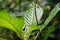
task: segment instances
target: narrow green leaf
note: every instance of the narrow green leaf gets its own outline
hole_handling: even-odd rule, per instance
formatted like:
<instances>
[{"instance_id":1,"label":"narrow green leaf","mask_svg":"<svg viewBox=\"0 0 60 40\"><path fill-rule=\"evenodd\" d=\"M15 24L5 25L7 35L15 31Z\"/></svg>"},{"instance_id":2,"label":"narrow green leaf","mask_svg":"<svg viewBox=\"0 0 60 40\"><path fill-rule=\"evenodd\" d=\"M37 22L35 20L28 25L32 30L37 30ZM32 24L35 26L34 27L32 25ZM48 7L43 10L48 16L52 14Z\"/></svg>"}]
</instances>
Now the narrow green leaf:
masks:
<instances>
[{"instance_id":1,"label":"narrow green leaf","mask_svg":"<svg viewBox=\"0 0 60 40\"><path fill-rule=\"evenodd\" d=\"M46 39L50 36L49 35L57 28L53 25L51 26L50 27L46 33L44 34L44 38L42 39L46 40L48 40Z\"/></svg>"},{"instance_id":2,"label":"narrow green leaf","mask_svg":"<svg viewBox=\"0 0 60 40\"><path fill-rule=\"evenodd\" d=\"M59 2L51 12L49 16L46 20L42 26L43 27L39 30L41 31L46 27L55 16L60 9L58 8L60 7Z\"/></svg>"},{"instance_id":3,"label":"narrow green leaf","mask_svg":"<svg viewBox=\"0 0 60 40\"><path fill-rule=\"evenodd\" d=\"M56 28L55 24L56 25L60 22L56 21L54 24L49 27L47 31L44 35L44 38L42 39L47 40L50 34L54 31L55 31Z\"/></svg>"}]
</instances>

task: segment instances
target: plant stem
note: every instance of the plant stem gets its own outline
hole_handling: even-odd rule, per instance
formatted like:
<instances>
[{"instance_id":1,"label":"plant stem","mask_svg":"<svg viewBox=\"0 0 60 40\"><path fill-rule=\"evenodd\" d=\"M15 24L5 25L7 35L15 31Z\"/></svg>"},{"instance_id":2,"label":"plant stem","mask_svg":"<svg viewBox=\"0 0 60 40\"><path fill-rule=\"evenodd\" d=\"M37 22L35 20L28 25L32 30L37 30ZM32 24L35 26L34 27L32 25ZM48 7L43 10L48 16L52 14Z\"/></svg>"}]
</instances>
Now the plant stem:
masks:
<instances>
[{"instance_id":1,"label":"plant stem","mask_svg":"<svg viewBox=\"0 0 60 40\"><path fill-rule=\"evenodd\" d=\"M39 32L38 32L35 38L35 40L36 40L39 34Z\"/></svg>"}]
</instances>

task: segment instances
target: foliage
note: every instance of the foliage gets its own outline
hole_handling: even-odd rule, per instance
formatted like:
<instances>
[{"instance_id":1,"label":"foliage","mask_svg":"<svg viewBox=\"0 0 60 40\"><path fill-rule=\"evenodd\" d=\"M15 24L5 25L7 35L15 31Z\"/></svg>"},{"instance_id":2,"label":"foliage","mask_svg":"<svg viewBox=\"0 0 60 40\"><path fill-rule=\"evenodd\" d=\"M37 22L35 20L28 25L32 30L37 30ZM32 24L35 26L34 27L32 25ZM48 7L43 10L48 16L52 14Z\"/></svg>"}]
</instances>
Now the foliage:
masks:
<instances>
[{"instance_id":1,"label":"foliage","mask_svg":"<svg viewBox=\"0 0 60 40\"><path fill-rule=\"evenodd\" d=\"M20 31L22 33L21 31L22 31L22 26L23 26L24 22L22 18L12 18L8 16L8 14L7 11L4 10L3 11L0 11L0 20L1 22L0 22L0 26L5 27L12 30L18 34L19 37L21 34L20 34ZM21 20L21 21L20 21ZM17 21L17 22L16 21ZM20 23L21 23L21 24ZM19 30L19 31L18 30ZM17 32L18 31L18 32ZM19 35L20 34L20 35Z\"/></svg>"},{"instance_id":2,"label":"foliage","mask_svg":"<svg viewBox=\"0 0 60 40\"><path fill-rule=\"evenodd\" d=\"M8 40L6 39L0 38L0 40Z\"/></svg>"},{"instance_id":3,"label":"foliage","mask_svg":"<svg viewBox=\"0 0 60 40\"><path fill-rule=\"evenodd\" d=\"M42 17L43 13L43 9L36 3L32 2L29 6L29 8L26 12L24 19L22 18L12 18L9 16L7 11L5 10L0 10L0 27L4 27L15 32L21 39L22 40L33 40L31 39L35 40L36 40L36 39L39 34L39 32L43 32L42 31L50 22L55 16L60 9L60 7L59 9L60 5L58 4L60 4L59 2L51 12L47 19L45 21L42 25L39 25L40 20ZM42 38L44 39L48 40L47 39L51 32L53 32L55 28L55 25L53 23L52 25L45 34L46 35ZM34 34L31 34L32 30L33 32L35 30L39 30L37 34L37 35L32 36L34 37L30 39L29 37L31 37L29 36ZM35 31L35 33L36 33L36 32Z\"/></svg>"}]
</instances>

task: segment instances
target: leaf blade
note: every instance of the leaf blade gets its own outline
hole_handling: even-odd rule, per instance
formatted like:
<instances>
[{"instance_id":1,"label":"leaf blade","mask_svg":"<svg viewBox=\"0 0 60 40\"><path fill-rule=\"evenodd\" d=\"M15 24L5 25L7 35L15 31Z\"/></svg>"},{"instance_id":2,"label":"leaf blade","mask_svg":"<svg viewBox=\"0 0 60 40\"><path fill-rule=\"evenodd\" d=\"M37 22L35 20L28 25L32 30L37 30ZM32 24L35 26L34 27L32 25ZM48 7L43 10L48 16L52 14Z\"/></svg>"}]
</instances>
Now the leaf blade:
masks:
<instances>
[{"instance_id":1,"label":"leaf blade","mask_svg":"<svg viewBox=\"0 0 60 40\"><path fill-rule=\"evenodd\" d=\"M55 16L59 10L60 4L59 6L59 2L51 12L47 19L45 20L44 24L43 24L41 29L39 30L41 31L46 27Z\"/></svg>"},{"instance_id":2,"label":"leaf blade","mask_svg":"<svg viewBox=\"0 0 60 40\"><path fill-rule=\"evenodd\" d=\"M9 17L8 13L6 12L8 11L3 10L1 11L0 12L0 27L4 27L9 29L13 31L21 38L24 38L22 36L23 32L22 34L22 28L24 27L22 27L24 24L24 22L22 18L13 18Z\"/></svg>"}]
</instances>

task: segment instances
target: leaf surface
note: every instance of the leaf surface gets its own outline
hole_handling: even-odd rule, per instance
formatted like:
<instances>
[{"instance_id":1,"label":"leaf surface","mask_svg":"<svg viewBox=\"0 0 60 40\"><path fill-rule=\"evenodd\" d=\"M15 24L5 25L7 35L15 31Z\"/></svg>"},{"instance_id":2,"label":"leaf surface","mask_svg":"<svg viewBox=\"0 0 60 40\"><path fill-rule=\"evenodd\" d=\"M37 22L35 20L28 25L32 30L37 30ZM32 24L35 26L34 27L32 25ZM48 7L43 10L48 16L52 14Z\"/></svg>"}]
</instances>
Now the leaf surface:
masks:
<instances>
[{"instance_id":1,"label":"leaf surface","mask_svg":"<svg viewBox=\"0 0 60 40\"><path fill-rule=\"evenodd\" d=\"M45 20L44 24L43 24L41 29L39 30L42 31L50 22L56 15L59 11L60 10L59 6L60 7L59 3L60 4L59 2L51 12L47 19Z\"/></svg>"},{"instance_id":2,"label":"leaf surface","mask_svg":"<svg viewBox=\"0 0 60 40\"><path fill-rule=\"evenodd\" d=\"M22 37L22 28L24 24L24 22L22 18L12 18L9 16L7 11L6 10L2 10L1 12L0 10L0 27L4 27L9 29L17 33L17 34L21 39Z\"/></svg>"}]
</instances>

